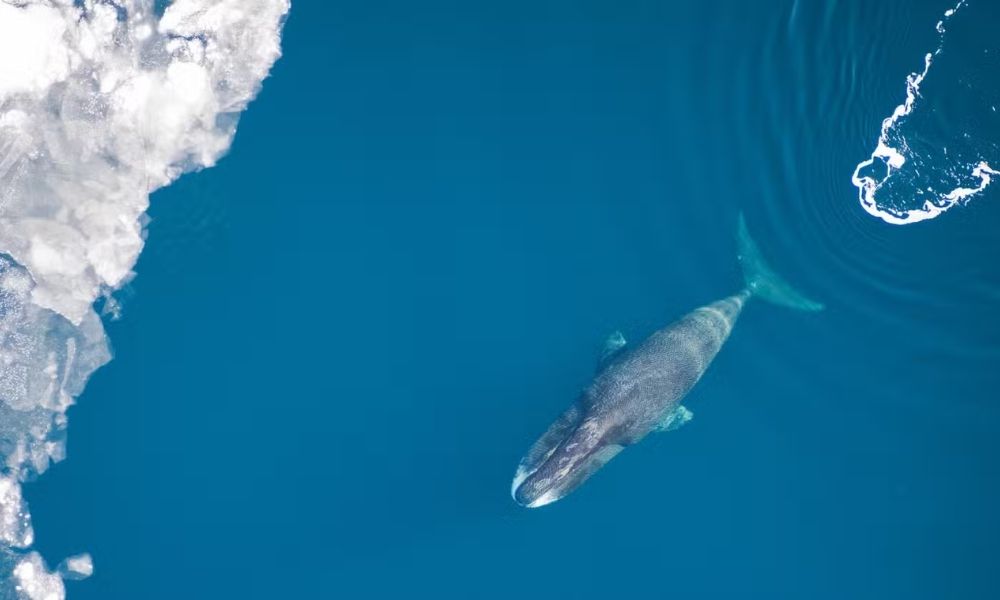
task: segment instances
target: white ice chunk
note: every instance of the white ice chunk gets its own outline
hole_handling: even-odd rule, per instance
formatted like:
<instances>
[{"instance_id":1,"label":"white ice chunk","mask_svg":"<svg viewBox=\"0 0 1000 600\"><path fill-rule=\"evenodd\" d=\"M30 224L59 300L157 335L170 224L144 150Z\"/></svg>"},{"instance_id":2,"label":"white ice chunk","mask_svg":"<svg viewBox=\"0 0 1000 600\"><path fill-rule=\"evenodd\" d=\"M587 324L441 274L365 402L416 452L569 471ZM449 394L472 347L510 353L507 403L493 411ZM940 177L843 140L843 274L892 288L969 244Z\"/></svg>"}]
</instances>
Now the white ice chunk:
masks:
<instances>
[{"instance_id":1,"label":"white ice chunk","mask_svg":"<svg viewBox=\"0 0 1000 600\"><path fill-rule=\"evenodd\" d=\"M28 548L33 542L33 533L29 514L22 498L21 487L17 481L8 477L0 477L0 541L8 546L16 548Z\"/></svg>"},{"instance_id":2,"label":"white ice chunk","mask_svg":"<svg viewBox=\"0 0 1000 600\"><path fill-rule=\"evenodd\" d=\"M48 571L39 553L33 552L24 557L20 563L13 569L13 577L16 584L15 588L21 597L31 600L65 600L65 589L62 578L58 574Z\"/></svg>"},{"instance_id":3,"label":"white ice chunk","mask_svg":"<svg viewBox=\"0 0 1000 600\"><path fill-rule=\"evenodd\" d=\"M58 570L60 574L64 579L79 580L87 578L93 574L94 568L92 558L89 554L85 553L69 557L61 563Z\"/></svg>"},{"instance_id":4,"label":"white ice chunk","mask_svg":"<svg viewBox=\"0 0 1000 600\"><path fill-rule=\"evenodd\" d=\"M70 72L72 47L64 41L67 31L67 24L60 9L56 7L30 3L22 8L10 3L0 2L0 57L17 56L17 60L0 58L0 98L16 93L38 95L46 93L53 83L66 79Z\"/></svg>"}]
</instances>

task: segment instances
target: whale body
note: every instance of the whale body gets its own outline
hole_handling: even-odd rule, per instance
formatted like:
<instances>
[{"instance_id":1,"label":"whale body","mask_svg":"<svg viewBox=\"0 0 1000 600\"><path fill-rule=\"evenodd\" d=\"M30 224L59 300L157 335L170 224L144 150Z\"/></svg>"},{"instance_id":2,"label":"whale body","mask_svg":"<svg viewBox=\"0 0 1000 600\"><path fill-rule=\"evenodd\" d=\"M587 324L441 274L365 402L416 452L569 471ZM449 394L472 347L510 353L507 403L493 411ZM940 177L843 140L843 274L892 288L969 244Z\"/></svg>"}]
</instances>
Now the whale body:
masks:
<instances>
[{"instance_id":1,"label":"whale body","mask_svg":"<svg viewBox=\"0 0 1000 600\"><path fill-rule=\"evenodd\" d=\"M545 432L520 461L511 488L512 497L520 505L533 508L552 503L573 491L626 447L639 441L651 432L673 430L690 421L694 414L680 403L705 372L729 336L744 306L750 299L758 297L775 304L806 311L822 310L823 306L801 295L769 268L750 236L741 214L738 229L739 259L743 268L745 287L737 293L697 309L655 333L633 348L627 346L623 336L617 332L607 340L597 376L581 395Z\"/></svg>"}]
</instances>

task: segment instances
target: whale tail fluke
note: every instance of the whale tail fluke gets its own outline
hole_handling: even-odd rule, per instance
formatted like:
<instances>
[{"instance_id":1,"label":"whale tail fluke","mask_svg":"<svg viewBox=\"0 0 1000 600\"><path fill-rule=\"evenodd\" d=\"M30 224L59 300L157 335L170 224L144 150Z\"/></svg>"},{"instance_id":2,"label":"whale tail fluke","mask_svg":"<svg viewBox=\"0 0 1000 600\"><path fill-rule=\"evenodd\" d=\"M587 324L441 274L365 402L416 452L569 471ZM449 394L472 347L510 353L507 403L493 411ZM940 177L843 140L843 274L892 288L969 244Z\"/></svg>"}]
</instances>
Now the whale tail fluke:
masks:
<instances>
[{"instance_id":1,"label":"whale tail fluke","mask_svg":"<svg viewBox=\"0 0 1000 600\"><path fill-rule=\"evenodd\" d=\"M797 291L768 265L756 244L749 234L742 212L739 217L738 231L739 257L746 285L751 294L774 304L805 311L819 311L824 309L824 305L807 298Z\"/></svg>"}]
</instances>

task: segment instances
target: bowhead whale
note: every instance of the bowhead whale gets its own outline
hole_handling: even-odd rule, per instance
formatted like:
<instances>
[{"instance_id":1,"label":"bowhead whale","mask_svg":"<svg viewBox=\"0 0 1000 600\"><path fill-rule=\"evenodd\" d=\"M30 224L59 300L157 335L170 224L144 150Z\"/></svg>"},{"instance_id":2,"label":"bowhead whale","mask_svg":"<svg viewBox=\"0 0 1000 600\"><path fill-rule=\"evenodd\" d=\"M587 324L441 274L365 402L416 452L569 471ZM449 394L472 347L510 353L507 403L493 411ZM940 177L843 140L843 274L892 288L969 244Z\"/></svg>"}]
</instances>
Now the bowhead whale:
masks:
<instances>
[{"instance_id":1,"label":"bowhead whale","mask_svg":"<svg viewBox=\"0 0 1000 600\"><path fill-rule=\"evenodd\" d=\"M652 431L671 431L690 421L693 414L680 403L704 373L728 337L746 302L756 297L775 304L806 311L820 311L824 306L801 295L768 266L748 232L744 219L740 214L737 235L745 286L737 293L697 309L657 332L633 348L628 347L623 336L616 331L607 341L597 376L576 401L548 429L520 461L511 488L513 498L520 505L533 508L552 503L574 490L627 446L638 442Z\"/></svg>"}]
</instances>

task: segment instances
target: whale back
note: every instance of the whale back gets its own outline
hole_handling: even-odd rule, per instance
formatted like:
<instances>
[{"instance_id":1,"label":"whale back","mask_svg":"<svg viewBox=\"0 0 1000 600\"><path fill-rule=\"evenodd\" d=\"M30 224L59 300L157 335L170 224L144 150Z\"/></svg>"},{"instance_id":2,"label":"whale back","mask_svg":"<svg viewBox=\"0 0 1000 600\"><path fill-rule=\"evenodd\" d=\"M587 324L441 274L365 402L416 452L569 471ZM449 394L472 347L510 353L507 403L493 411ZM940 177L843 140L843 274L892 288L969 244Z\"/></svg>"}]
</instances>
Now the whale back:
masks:
<instances>
[{"instance_id":1,"label":"whale back","mask_svg":"<svg viewBox=\"0 0 1000 600\"><path fill-rule=\"evenodd\" d=\"M599 375L585 392L583 401L588 413L618 427L622 435L621 444L634 443L651 431L667 412L676 409L682 399L699 380L728 338L750 293L745 291L692 311L674 323L656 332L637 347L617 358Z\"/></svg>"}]
</instances>

